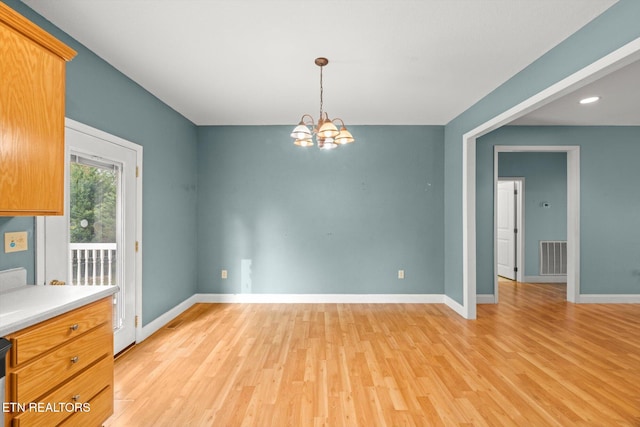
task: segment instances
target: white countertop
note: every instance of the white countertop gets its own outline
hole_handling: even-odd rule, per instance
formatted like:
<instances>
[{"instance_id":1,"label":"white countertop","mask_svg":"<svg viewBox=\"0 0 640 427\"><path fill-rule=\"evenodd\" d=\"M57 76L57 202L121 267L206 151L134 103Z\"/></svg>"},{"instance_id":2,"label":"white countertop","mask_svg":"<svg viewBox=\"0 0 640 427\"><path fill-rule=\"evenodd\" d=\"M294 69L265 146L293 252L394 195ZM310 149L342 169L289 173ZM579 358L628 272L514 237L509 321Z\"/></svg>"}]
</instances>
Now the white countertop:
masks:
<instances>
[{"instance_id":1,"label":"white countertop","mask_svg":"<svg viewBox=\"0 0 640 427\"><path fill-rule=\"evenodd\" d=\"M85 305L116 293L120 288L115 286L47 286L23 285L0 293L0 337L1 337Z\"/></svg>"}]
</instances>

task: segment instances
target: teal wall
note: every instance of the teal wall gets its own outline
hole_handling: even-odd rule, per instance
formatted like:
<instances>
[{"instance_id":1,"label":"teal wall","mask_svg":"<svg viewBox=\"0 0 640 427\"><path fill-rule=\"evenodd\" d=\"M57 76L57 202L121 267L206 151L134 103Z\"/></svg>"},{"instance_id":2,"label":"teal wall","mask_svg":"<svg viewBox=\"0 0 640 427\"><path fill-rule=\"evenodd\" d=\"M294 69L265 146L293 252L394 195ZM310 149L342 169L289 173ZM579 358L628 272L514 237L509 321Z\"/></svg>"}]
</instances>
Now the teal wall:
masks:
<instances>
[{"instance_id":1,"label":"teal wall","mask_svg":"<svg viewBox=\"0 0 640 427\"><path fill-rule=\"evenodd\" d=\"M640 294L640 184L640 170L637 166L640 155L640 127L531 127L511 126L499 129L479 139L478 150L492 151L492 145L580 145L580 250L581 256L580 279L581 294ZM489 262L477 263L478 289L493 289L487 282L492 279L493 237L478 236L478 247L491 248ZM486 214L488 210L485 205L478 213L478 229L493 227L493 217ZM478 168L492 169L493 158L478 157ZM478 193L491 192L491 183L478 181Z\"/></svg>"},{"instance_id":2,"label":"teal wall","mask_svg":"<svg viewBox=\"0 0 640 427\"><path fill-rule=\"evenodd\" d=\"M34 284L35 258L34 221L33 217L0 217L0 270L4 270L21 267L26 268L27 272L27 283ZM27 231L28 241L27 239L28 250L19 252L7 253L4 252L5 239L4 234L10 232L22 232Z\"/></svg>"},{"instance_id":3,"label":"teal wall","mask_svg":"<svg viewBox=\"0 0 640 427\"><path fill-rule=\"evenodd\" d=\"M196 190L197 127L86 48L19 1L15 0L3 0L6 4L61 40L77 51L78 55L67 66L66 93L66 116L70 118L144 146L143 217L143 252L142 319L145 324L191 296L196 290Z\"/></svg>"},{"instance_id":4,"label":"teal wall","mask_svg":"<svg viewBox=\"0 0 640 427\"><path fill-rule=\"evenodd\" d=\"M200 129L17 0L5 0L7 4L80 52L68 66L66 116L144 146L143 243L143 325L198 292L240 292L239 262L251 259L252 292L442 293L462 303L462 134L634 39L640 36L640 0L622 0L445 126L441 127L353 127L359 142L334 153L299 150L289 143L289 127L206 127ZM627 259L610 261L624 279L613 292L633 292L640 281L640 268ZM599 244L599 234L614 235L622 247L635 254L631 238L606 229L583 236L582 246ZM583 254L583 275L593 272L593 280L583 283L582 292L600 292L603 275L593 264L586 268ZM584 213L582 220L592 224L597 211ZM220 268L229 269L229 280L220 281ZM407 279L398 282L396 271L405 268ZM614 175L620 172L616 164L611 165ZM631 161L624 155L620 159L623 163Z\"/></svg>"},{"instance_id":5,"label":"teal wall","mask_svg":"<svg viewBox=\"0 0 640 427\"><path fill-rule=\"evenodd\" d=\"M499 153L498 172L500 177L525 177L524 204L523 208L524 214L524 276L539 276L539 242L546 240L566 240L567 234L567 157L566 153L504 153ZM479 205L478 207L478 219L481 215ZM488 145L481 142L481 146ZM545 202L549 207L543 206Z\"/></svg>"},{"instance_id":6,"label":"teal wall","mask_svg":"<svg viewBox=\"0 0 640 427\"><path fill-rule=\"evenodd\" d=\"M251 260L251 290L255 293L443 293L443 128L439 126L356 126L349 128L358 141L328 152L314 148L303 149L293 145L289 136L291 126L246 126L242 127L204 127L199 129L198 203L198 288L200 292L241 293L241 260ZM229 270L229 279L219 279L222 268ZM398 269L405 269L405 280L397 280Z\"/></svg>"},{"instance_id":7,"label":"teal wall","mask_svg":"<svg viewBox=\"0 0 640 427\"><path fill-rule=\"evenodd\" d=\"M465 133L523 101L635 39L640 37L640 0L621 0L609 9L492 92L445 126L445 293L459 303L463 303L462 190L462 169L463 153L462 138ZM594 290L588 286L583 286L583 292ZM477 71L470 62L469 70Z\"/></svg>"}]
</instances>

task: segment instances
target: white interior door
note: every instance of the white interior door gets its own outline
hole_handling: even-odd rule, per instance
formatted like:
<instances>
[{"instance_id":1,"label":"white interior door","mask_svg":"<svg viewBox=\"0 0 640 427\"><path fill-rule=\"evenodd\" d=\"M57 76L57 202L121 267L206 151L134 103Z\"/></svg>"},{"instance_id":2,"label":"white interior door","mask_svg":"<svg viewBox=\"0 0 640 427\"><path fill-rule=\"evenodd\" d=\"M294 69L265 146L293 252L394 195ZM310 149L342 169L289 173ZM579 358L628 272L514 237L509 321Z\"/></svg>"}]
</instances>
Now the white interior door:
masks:
<instances>
[{"instance_id":1,"label":"white interior door","mask_svg":"<svg viewBox=\"0 0 640 427\"><path fill-rule=\"evenodd\" d=\"M498 275L512 280L516 280L516 211L516 203L515 192L517 188L515 181L498 181L497 188L497 271Z\"/></svg>"},{"instance_id":2,"label":"white interior door","mask_svg":"<svg viewBox=\"0 0 640 427\"><path fill-rule=\"evenodd\" d=\"M44 221L45 246L44 277L46 284L55 279L66 281L67 285L78 286L119 286L120 290L114 297L114 352L118 352L136 341L136 270L137 184L136 180L137 150L67 127L65 131L66 161L65 215L61 217L47 217Z\"/></svg>"}]
</instances>

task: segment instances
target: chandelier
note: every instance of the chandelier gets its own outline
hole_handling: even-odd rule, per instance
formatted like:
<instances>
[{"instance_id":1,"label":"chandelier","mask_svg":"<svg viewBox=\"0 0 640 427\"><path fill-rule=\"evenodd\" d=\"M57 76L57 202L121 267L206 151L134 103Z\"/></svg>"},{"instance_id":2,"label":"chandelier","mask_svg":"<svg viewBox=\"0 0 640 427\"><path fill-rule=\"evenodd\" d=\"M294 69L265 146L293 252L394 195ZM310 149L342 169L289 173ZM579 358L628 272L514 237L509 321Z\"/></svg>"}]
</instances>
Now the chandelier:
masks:
<instances>
[{"instance_id":1,"label":"chandelier","mask_svg":"<svg viewBox=\"0 0 640 427\"><path fill-rule=\"evenodd\" d=\"M327 150L336 148L340 145L351 143L355 140L351 134L346 128L342 119L338 118L330 119L327 113L323 111L323 67L329 63L328 59L323 57L315 58L315 64L320 67L320 111L317 126L312 116L308 114L304 114L299 123L294 129L290 136L294 139L294 144L301 147L309 147L314 145L313 139L314 135L318 146L318 148ZM340 128L337 127L334 122L340 122Z\"/></svg>"}]
</instances>

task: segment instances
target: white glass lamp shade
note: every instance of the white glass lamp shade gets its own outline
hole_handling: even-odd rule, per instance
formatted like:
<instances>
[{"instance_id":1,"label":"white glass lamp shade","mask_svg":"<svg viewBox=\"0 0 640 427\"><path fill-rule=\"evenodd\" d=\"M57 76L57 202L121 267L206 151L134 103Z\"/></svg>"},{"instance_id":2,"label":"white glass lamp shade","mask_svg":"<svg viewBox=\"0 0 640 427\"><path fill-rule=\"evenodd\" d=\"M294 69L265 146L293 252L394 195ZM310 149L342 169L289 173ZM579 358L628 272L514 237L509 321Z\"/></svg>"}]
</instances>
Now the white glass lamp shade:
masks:
<instances>
[{"instance_id":1,"label":"white glass lamp shade","mask_svg":"<svg viewBox=\"0 0 640 427\"><path fill-rule=\"evenodd\" d=\"M334 149L338 147L338 145L335 141L334 138L324 138L318 142L318 147L324 150L329 150Z\"/></svg>"},{"instance_id":2,"label":"white glass lamp shade","mask_svg":"<svg viewBox=\"0 0 640 427\"><path fill-rule=\"evenodd\" d=\"M293 142L296 146L305 147L310 147L314 145L313 141L309 138L310 139L297 139Z\"/></svg>"},{"instance_id":3,"label":"white glass lamp shade","mask_svg":"<svg viewBox=\"0 0 640 427\"><path fill-rule=\"evenodd\" d=\"M338 144L344 145L355 141L355 140L351 133L344 127L340 128L340 133L336 136L335 141Z\"/></svg>"},{"instance_id":4,"label":"white glass lamp shade","mask_svg":"<svg viewBox=\"0 0 640 427\"><path fill-rule=\"evenodd\" d=\"M305 125L301 123L297 126L294 129L290 135L293 138L297 140L308 140L312 138L312 133L310 129Z\"/></svg>"},{"instance_id":5,"label":"white glass lamp shade","mask_svg":"<svg viewBox=\"0 0 640 427\"><path fill-rule=\"evenodd\" d=\"M339 132L336 126L329 120L324 120L318 130L318 135L323 138L330 138L332 139L336 137L339 133Z\"/></svg>"}]
</instances>

